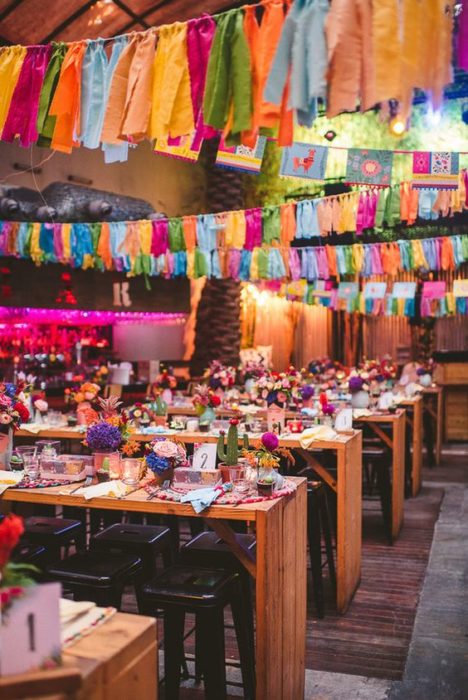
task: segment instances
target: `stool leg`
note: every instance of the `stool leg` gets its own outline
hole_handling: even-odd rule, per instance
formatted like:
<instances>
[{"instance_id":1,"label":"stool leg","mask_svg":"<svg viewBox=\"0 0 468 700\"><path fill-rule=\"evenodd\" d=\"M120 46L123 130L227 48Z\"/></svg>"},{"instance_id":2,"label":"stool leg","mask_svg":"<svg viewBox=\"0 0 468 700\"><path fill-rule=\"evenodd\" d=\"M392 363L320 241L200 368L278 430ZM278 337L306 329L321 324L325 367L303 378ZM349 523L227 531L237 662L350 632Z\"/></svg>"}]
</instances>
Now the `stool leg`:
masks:
<instances>
[{"instance_id":1,"label":"stool leg","mask_svg":"<svg viewBox=\"0 0 468 700\"><path fill-rule=\"evenodd\" d=\"M311 565L313 590L317 614L320 619L324 617L323 581L322 576L321 545L320 517L319 517L317 500L314 495L309 493L308 498L308 515L307 519L308 537Z\"/></svg>"},{"instance_id":2,"label":"stool leg","mask_svg":"<svg viewBox=\"0 0 468 700\"><path fill-rule=\"evenodd\" d=\"M236 634L240 660L244 691L244 696L246 700L254 700L256 679L255 674L255 652L253 626L253 616L252 605L248 603L248 599L245 595L245 587L241 584L238 591L234 592L231 602L231 606Z\"/></svg>"},{"instance_id":3,"label":"stool leg","mask_svg":"<svg viewBox=\"0 0 468 700\"><path fill-rule=\"evenodd\" d=\"M215 608L216 609L203 611L198 617L198 626L200 637L200 648L205 687L205 696L206 700L226 700L226 679L225 656L224 625L224 618L223 609ZM176 700L176 696L167 696L173 698Z\"/></svg>"},{"instance_id":4,"label":"stool leg","mask_svg":"<svg viewBox=\"0 0 468 700\"><path fill-rule=\"evenodd\" d=\"M185 613L182 608L168 607L164 611L164 655L165 677L165 696L169 699L174 700L178 700L179 696L180 676L183 657L183 640Z\"/></svg>"},{"instance_id":5,"label":"stool leg","mask_svg":"<svg viewBox=\"0 0 468 700\"><path fill-rule=\"evenodd\" d=\"M327 495L325 490L323 490L322 497L322 507L320 512L326 552L330 580L334 589L336 590L336 575L332 534L332 527Z\"/></svg>"},{"instance_id":6,"label":"stool leg","mask_svg":"<svg viewBox=\"0 0 468 700\"><path fill-rule=\"evenodd\" d=\"M200 617L197 613L195 616L195 683L199 685L203 677L203 660L202 662L203 653L201 647L201 634Z\"/></svg>"}]
</instances>

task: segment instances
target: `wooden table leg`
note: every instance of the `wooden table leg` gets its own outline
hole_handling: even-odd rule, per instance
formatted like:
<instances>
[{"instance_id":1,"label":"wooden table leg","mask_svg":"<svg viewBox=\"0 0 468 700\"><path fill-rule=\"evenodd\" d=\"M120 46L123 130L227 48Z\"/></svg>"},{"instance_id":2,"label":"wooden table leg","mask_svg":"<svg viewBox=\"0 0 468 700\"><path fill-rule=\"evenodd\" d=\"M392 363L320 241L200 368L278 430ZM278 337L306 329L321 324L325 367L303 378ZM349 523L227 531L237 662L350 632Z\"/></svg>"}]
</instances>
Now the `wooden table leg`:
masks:
<instances>
[{"instance_id":1,"label":"wooden table leg","mask_svg":"<svg viewBox=\"0 0 468 700\"><path fill-rule=\"evenodd\" d=\"M362 433L359 433L359 439L351 442L346 445L344 450L339 450L337 454L338 484L337 495L337 611L343 614L348 607L360 580L361 570L362 512Z\"/></svg>"},{"instance_id":2,"label":"wooden table leg","mask_svg":"<svg viewBox=\"0 0 468 700\"><path fill-rule=\"evenodd\" d=\"M437 413L436 426L436 465L440 467L443 435L443 428L444 422L443 418L444 414L443 409L444 393L442 387L441 390L437 393L436 408Z\"/></svg>"},{"instance_id":3,"label":"wooden table leg","mask_svg":"<svg viewBox=\"0 0 468 700\"><path fill-rule=\"evenodd\" d=\"M306 598L306 521L307 517L306 498L306 483L301 483L294 497L281 499L277 507L257 513L257 523L256 640L257 700L301 700L304 696L305 672Z\"/></svg>"},{"instance_id":4,"label":"wooden table leg","mask_svg":"<svg viewBox=\"0 0 468 700\"><path fill-rule=\"evenodd\" d=\"M392 462L392 538L395 539L398 535L401 529L403 521L404 505L405 471L405 432L406 428L405 421L405 416L403 412L398 418L392 422L393 430L393 437L392 441L393 445Z\"/></svg>"},{"instance_id":5,"label":"wooden table leg","mask_svg":"<svg viewBox=\"0 0 468 700\"><path fill-rule=\"evenodd\" d=\"M412 453L411 494L414 498L419 493L422 481L422 453L423 431L423 400L421 399L414 403L413 412L413 436Z\"/></svg>"}]
</instances>

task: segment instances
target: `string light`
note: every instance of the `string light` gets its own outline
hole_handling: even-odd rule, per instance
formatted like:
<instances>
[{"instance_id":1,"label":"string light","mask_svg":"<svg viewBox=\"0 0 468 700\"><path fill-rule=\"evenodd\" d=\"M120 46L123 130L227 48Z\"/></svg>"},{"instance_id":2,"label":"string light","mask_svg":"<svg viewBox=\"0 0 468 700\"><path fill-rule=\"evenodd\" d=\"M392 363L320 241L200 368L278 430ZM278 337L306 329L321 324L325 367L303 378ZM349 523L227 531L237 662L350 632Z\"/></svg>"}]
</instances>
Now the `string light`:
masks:
<instances>
[{"instance_id":1,"label":"string light","mask_svg":"<svg viewBox=\"0 0 468 700\"><path fill-rule=\"evenodd\" d=\"M187 313L175 313L128 311L123 312L69 309L53 309L18 307L0 307L0 320L19 327L33 323L40 324L79 325L96 326L111 325L115 323L124 323L128 324L149 323L160 325L182 325L186 323Z\"/></svg>"},{"instance_id":2,"label":"string light","mask_svg":"<svg viewBox=\"0 0 468 700\"><path fill-rule=\"evenodd\" d=\"M389 130L391 134L397 137L401 137L407 130L407 125L405 121L401 117L397 115L389 121Z\"/></svg>"}]
</instances>

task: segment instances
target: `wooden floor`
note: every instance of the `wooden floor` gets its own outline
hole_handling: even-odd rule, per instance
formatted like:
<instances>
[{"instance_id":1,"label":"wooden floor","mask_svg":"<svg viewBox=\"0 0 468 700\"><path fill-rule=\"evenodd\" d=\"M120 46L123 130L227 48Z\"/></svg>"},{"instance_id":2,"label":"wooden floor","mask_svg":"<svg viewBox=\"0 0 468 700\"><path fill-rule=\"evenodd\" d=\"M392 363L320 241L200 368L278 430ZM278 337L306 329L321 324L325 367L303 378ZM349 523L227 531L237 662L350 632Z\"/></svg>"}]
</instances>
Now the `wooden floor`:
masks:
<instances>
[{"instance_id":1,"label":"wooden floor","mask_svg":"<svg viewBox=\"0 0 468 700\"><path fill-rule=\"evenodd\" d=\"M343 616L334 612L329 591L326 617L318 621L311 601L308 611L306 668L311 669L397 680L402 678L420 593L430 552L434 525L438 517L443 491L437 484L423 487L419 497L405 501L405 521L400 537L393 546L387 545L383 534L379 505L375 502L366 502L364 507L363 528L362 573L361 584L347 613ZM424 479L428 482L468 482L468 460L466 455L452 455L437 469L424 469ZM226 655L232 665L238 667L235 637L232 629L226 629ZM181 700L196 700L203 697L202 689L182 689ZM193 634L186 641L186 649L189 655L193 655ZM132 610L134 602L126 595L126 608Z\"/></svg>"}]
</instances>

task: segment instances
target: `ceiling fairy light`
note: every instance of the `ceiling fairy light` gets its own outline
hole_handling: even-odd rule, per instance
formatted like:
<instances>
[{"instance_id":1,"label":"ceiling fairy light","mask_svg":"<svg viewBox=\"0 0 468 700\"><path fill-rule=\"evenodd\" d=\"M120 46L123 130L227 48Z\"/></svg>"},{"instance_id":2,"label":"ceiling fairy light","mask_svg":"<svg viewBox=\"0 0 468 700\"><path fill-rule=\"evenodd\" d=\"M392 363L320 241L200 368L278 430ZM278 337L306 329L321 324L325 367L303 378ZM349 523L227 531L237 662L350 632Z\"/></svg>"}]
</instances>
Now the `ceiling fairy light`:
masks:
<instances>
[{"instance_id":1,"label":"ceiling fairy light","mask_svg":"<svg viewBox=\"0 0 468 700\"><path fill-rule=\"evenodd\" d=\"M114 4L113 0L97 0L92 6L90 10L90 16L88 22L88 26L98 26L102 25L105 19L112 13L114 8Z\"/></svg>"},{"instance_id":2,"label":"ceiling fairy light","mask_svg":"<svg viewBox=\"0 0 468 700\"><path fill-rule=\"evenodd\" d=\"M21 322L25 323L71 325L92 325L97 326L110 325L116 323L126 323L131 324L148 323L158 325L184 325L187 319L187 314L183 313L150 312L130 311L121 312L111 311L68 309L53 309L22 307L0 307L0 321L19 326Z\"/></svg>"},{"instance_id":3,"label":"ceiling fairy light","mask_svg":"<svg viewBox=\"0 0 468 700\"><path fill-rule=\"evenodd\" d=\"M406 133L407 129L407 124L401 116L397 115L391 119L389 123L389 130L392 135L397 137L401 137Z\"/></svg>"}]
</instances>

